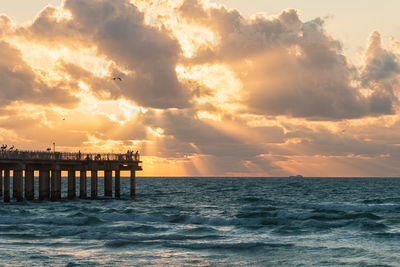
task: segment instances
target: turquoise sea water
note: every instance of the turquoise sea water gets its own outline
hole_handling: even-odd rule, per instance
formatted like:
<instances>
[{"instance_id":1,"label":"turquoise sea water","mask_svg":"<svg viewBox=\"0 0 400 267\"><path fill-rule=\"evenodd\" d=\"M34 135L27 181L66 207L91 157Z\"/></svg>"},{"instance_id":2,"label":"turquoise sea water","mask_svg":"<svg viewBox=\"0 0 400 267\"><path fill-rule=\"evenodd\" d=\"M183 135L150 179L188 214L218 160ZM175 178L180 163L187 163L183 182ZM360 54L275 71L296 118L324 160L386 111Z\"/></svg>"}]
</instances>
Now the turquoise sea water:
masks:
<instances>
[{"instance_id":1,"label":"turquoise sea water","mask_svg":"<svg viewBox=\"0 0 400 267\"><path fill-rule=\"evenodd\" d=\"M293 179L273 178L137 178L137 200L129 200L129 179L121 179L122 200L105 199L50 202L0 203L0 266L201 266L230 266L234 265L253 266L400 266L400 179L366 178ZM98 192L103 192L101 179Z\"/></svg>"}]
</instances>

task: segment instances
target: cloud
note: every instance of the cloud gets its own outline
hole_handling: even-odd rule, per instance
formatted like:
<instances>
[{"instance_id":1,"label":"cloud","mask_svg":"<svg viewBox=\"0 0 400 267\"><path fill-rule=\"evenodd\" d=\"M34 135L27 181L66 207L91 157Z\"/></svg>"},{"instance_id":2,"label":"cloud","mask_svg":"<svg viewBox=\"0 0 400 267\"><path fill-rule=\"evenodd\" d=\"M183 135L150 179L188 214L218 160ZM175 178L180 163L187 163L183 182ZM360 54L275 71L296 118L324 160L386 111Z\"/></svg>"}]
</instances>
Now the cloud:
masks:
<instances>
[{"instance_id":1,"label":"cloud","mask_svg":"<svg viewBox=\"0 0 400 267\"><path fill-rule=\"evenodd\" d=\"M362 80L365 85L372 81L381 81L390 78L399 74L400 72L399 60L395 54L387 50L384 45L380 34L378 31L374 31L370 36L368 45L367 49L365 53L365 64L362 75Z\"/></svg>"},{"instance_id":2,"label":"cloud","mask_svg":"<svg viewBox=\"0 0 400 267\"><path fill-rule=\"evenodd\" d=\"M375 90L374 94L366 97L362 92L363 88L357 85L360 81L360 74L356 67L351 65L343 54L341 44L327 33L324 28L324 21L319 18L306 22L301 21L296 10L285 10L278 16L269 17L260 14L250 18L243 18L237 10L229 10L222 6L203 7L197 0L189 0L184 2L180 9L181 14L191 22L209 27L217 34L219 42L215 47L201 47L192 61L188 60L193 64L201 64L212 61L230 65L243 84L243 102L248 108L249 113L268 115L282 115L305 118L312 120L335 120L392 114L395 100L388 87L384 90ZM384 52L375 39L381 37L375 36L368 52L369 59L363 73L363 81L370 79L383 78L397 73L397 60L394 55Z\"/></svg>"},{"instance_id":3,"label":"cloud","mask_svg":"<svg viewBox=\"0 0 400 267\"><path fill-rule=\"evenodd\" d=\"M195 145L198 153L219 156L225 156L240 153L240 156L249 157L255 156L263 150L257 146L241 142L231 136L200 120L196 116L193 110L178 110L176 111L166 111L161 114L157 115L154 113L147 114L145 118L145 123L152 127L161 127L164 131L164 135L173 137L183 143ZM187 152L193 152L192 148Z\"/></svg>"},{"instance_id":4,"label":"cloud","mask_svg":"<svg viewBox=\"0 0 400 267\"><path fill-rule=\"evenodd\" d=\"M178 80L175 69L181 53L180 47L177 41L171 37L170 33L162 27L158 29L145 24L143 14L132 4L127 0L119 0L111 1L103 0L95 1L73 0L66 0L62 9L48 7L41 12L30 27L18 29L19 34L33 39L40 42L47 42L48 44L91 47L95 46L97 55L112 61L125 75L123 82L119 84L123 95L133 100L141 106L157 108L180 108L189 106L191 94ZM68 14L60 18L59 12Z\"/></svg>"},{"instance_id":5,"label":"cloud","mask_svg":"<svg viewBox=\"0 0 400 267\"><path fill-rule=\"evenodd\" d=\"M144 124L154 128L159 127L162 129L164 138L158 139L157 150L157 155L159 156L172 158L177 157L182 157L185 155L201 155L209 160L207 168L211 169L216 173L221 174L231 172L247 172L251 171L244 163L258 160L259 155L266 152L266 146L263 144L256 144L248 140L238 138L228 132L224 131L202 121L197 118L193 110L178 110L174 111L165 111L159 114L150 112L144 115ZM269 140L265 137L265 142L276 142L277 129L269 128L266 130L274 137ZM266 160L263 165L267 166Z\"/></svg>"},{"instance_id":6,"label":"cloud","mask_svg":"<svg viewBox=\"0 0 400 267\"><path fill-rule=\"evenodd\" d=\"M8 41L0 41L0 135L6 143L14 142L18 147L43 149L54 141L65 151L124 151L138 148L145 158L146 175L156 174L281 176L299 173L306 175L339 175L363 173L399 173L395 164L400 158L398 143L399 119L398 115L399 75L398 43L393 38L391 49L386 49L378 32L372 33L365 54L365 60L362 66L351 65L343 54L341 43L326 32L323 19L302 21L297 10L286 10L276 16L256 15L249 18L243 17L239 11L198 0L185 0L181 5L170 2L152 5L147 1L109 0L65 0L60 8L49 6L42 10L31 24L15 26L7 16L0 16L0 38ZM35 64L36 54L49 48L41 65ZM27 44L35 52L18 45L18 42ZM111 80L113 76L121 77L122 81ZM189 49L183 48L192 41Z\"/></svg>"},{"instance_id":7,"label":"cloud","mask_svg":"<svg viewBox=\"0 0 400 267\"><path fill-rule=\"evenodd\" d=\"M37 41L57 45L96 47L96 54L114 63L114 73L119 73L124 76L123 82L112 84L104 80L99 83L99 79L90 79L94 83L91 89L110 93L111 98L126 97L133 100L140 106L163 109L170 108L188 108L193 103L195 95L185 82L179 81L175 70L178 62L186 65L221 64L229 66L243 85L238 97L248 113L270 116L281 115L304 118L311 120L338 120L392 114L396 103L395 94L396 88L391 81L377 85L375 80L396 74L397 68L396 56L389 52L384 52L379 36L371 37L366 64L361 73L349 63L343 54L340 42L332 38L324 29L324 21L319 18L306 22L301 21L296 10L286 10L277 16L256 15L251 18L245 18L236 10L229 10L222 6L206 5L197 0L185 0L178 10L179 14L188 22L206 27L216 34L218 41L214 46L201 45L193 58L184 58L178 42L164 25L157 28L144 24L144 15L133 4L126 0L109 1L105 0L98 1L66 0L62 8L48 7L40 13L30 27L20 28L18 32ZM364 88L371 89L372 94L366 95L361 92Z\"/></svg>"},{"instance_id":8,"label":"cloud","mask_svg":"<svg viewBox=\"0 0 400 267\"><path fill-rule=\"evenodd\" d=\"M392 52L387 50L384 45L380 33L376 31L371 34L366 52L365 53L365 64L361 74L362 84L371 89L372 93L369 99L372 112L378 114L385 113L389 114L394 112L394 108L395 104L398 104L398 99L396 95L396 91L398 92L399 85L400 63L397 55Z\"/></svg>"},{"instance_id":9,"label":"cloud","mask_svg":"<svg viewBox=\"0 0 400 267\"><path fill-rule=\"evenodd\" d=\"M0 38L8 34L11 29L11 19L8 17L4 15L0 15Z\"/></svg>"},{"instance_id":10,"label":"cloud","mask_svg":"<svg viewBox=\"0 0 400 267\"><path fill-rule=\"evenodd\" d=\"M125 148L131 146L133 141L139 141L146 140L146 126L141 122L143 121L141 113L137 113L131 118L129 122L123 123L111 120L108 113L100 106L95 109L88 111L83 111L78 109L72 110L61 110L57 108L25 104L20 104L17 106L9 106L0 111L0 135L3 135L2 130L6 130L13 136L13 140L19 149L44 149L49 146L54 142L63 149L68 151L80 149L90 151L103 149L102 143L109 145L105 148L121 152L126 151ZM10 138L5 138L6 142L10 143Z\"/></svg>"},{"instance_id":11,"label":"cloud","mask_svg":"<svg viewBox=\"0 0 400 267\"><path fill-rule=\"evenodd\" d=\"M63 86L63 84L49 85L23 60L20 51L13 47L8 43L0 40L0 89L0 105L6 105L14 101L23 101L38 104L50 104L66 106L74 106L78 101L78 99L72 96Z\"/></svg>"}]
</instances>

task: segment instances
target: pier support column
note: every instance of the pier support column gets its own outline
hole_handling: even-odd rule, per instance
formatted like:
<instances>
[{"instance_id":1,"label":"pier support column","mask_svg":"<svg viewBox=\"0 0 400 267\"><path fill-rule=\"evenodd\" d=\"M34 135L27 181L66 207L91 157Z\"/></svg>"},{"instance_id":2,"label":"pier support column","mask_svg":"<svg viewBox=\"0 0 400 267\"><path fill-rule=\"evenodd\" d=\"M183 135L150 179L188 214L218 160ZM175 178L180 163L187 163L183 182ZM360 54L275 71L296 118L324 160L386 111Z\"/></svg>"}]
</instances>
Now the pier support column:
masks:
<instances>
[{"instance_id":1,"label":"pier support column","mask_svg":"<svg viewBox=\"0 0 400 267\"><path fill-rule=\"evenodd\" d=\"M69 170L68 173L68 199L74 199L76 196L76 175L75 170Z\"/></svg>"},{"instance_id":2,"label":"pier support column","mask_svg":"<svg viewBox=\"0 0 400 267\"><path fill-rule=\"evenodd\" d=\"M48 169L42 169L40 170L39 171L39 200L49 200L50 194L50 173Z\"/></svg>"},{"instance_id":3,"label":"pier support column","mask_svg":"<svg viewBox=\"0 0 400 267\"><path fill-rule=\"evenodd\" d=\"M105 170L104 173L104 196L111 197L112 197L112 170Z\"/></svg>"},{"instance_id":4,"label":"pier support column","mask_svg":"<svg viewBox=\"0 0 400 267\"><path fill-rule=\"evenodd\" d=\"M4 202L10 202L10 170L4 170Z\"/></svg>"},{"instance_id":5,"label":"pier support column","mask_svg":"<svg viewBox=\"0 0 400 267\"><path fill-rule=\"evenodd\" d=\"M4 196L3 195L3 172L4 171L0 170L0 197Z\"/></svg>"},{"instance_id":6,"label":"pier support column","mask_svg":"<svg viewBox=\"0 0 400 267\"><path fill-rule=\"evenodd\" d=\"M51 201L54 201L58 200L57 197L57 172L58 172L55 167L51 170L51 174L50 189L51 187L50 197Z\"/></svg>"},{"instance_id":7,"label":"pier support column","mask_svg":"<svg viewBox=\"0 0 400 267\"><path fill-rule=\"evenodd\" d=\"M133 198L135 198L136 194L136 185L135 181L136 179L136 175L135 171L137 171L133 169L131 170L130 183L130 196Z\"/></svg>"},{"instance_id":8,"label":"pier support column","mask_svg":"<svg viewBox=\"0 0 400 267\"><path fill-rule=\"evenodd\" d=\"M13 171L13 183L15 187L16 188L13 188L14 195L13 196L18 202L22 202L23 200L23 172L22 168L19 167Z\"/></svg>"},{"instance_id":9,"label":"pier support column","mask_svg":"<svg viewBox=\"0 0 400 267\"><path fill-rule=\"evenodd\" d=\"M83 199L87 198L87 174L86 170L81 170L80 173L80 198Z\"/></svg>"},{"instance_id":10,"label":"pier support column","mask_svg":"<svg viewBox=\"0 0 400 267\"><path fill-rule=\"evenodd\" d=\"M15 177L15 170L13 170L12 186L12 198L15 199L16 197L16 191L17 187L16 182L17 184Z\"/></svg>"},{"instance_id":11,"label":"pier support column","mask_svg":"<svg viewBox=\"0 0 400 267\"><path fill-rule=\"evenodd\" d=\"M26 200L31 201L29 200L34 200L34 170L26 169L25 172L25 196Z\"/></svg>"},{"instance_id":12,"label":"pier support column","mask_svg":"<svg viewBox=\"0 0 400 267\"><path fill-rule=\"evenodd\" d=\"M55 180L55 200L61 200L61 195L62 177L62 171L61 171L59 166L57 166L56 168L55 175L56 173Z\"/></svg>"},{"instance_id":13,"label":"pier support column","mask_svg":"<svg viewBox=\"0 0 400 267\"><path fill-rule=\"evenodd\" d=\"M92 170L91 173L91 199L93 199L97 198L98 192L97 193L98 188L97 183L98 182L97 175L97 170Z\"/></svg>"},{"instance_id":14,"label":"pier support column","mask_svg":"<svg viewBox=\"0 0 400 267\"><path fill-rule=\"evenodd\" d=\"M115 170L115 198L120 198L120 170Z\"/></svg>"}]
</instances>

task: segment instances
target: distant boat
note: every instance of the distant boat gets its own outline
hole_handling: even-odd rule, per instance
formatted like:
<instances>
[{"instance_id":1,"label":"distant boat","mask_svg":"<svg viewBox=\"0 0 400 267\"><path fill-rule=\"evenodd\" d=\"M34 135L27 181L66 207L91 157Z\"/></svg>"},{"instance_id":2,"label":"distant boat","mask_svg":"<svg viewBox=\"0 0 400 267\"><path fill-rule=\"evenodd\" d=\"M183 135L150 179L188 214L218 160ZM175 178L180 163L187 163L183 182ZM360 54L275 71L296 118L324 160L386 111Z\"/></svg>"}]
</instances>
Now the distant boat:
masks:
<instances>
[{"instance_id":1,"label":"distant boat","mask_svg":"<svg viewBox=\"0 0 400 267\"><path fill-rule=\"evenodd\" d=\"M301 175L299 174L295 176L289 176L289 178L305 178Z\"/></svg>"}]
</instances>

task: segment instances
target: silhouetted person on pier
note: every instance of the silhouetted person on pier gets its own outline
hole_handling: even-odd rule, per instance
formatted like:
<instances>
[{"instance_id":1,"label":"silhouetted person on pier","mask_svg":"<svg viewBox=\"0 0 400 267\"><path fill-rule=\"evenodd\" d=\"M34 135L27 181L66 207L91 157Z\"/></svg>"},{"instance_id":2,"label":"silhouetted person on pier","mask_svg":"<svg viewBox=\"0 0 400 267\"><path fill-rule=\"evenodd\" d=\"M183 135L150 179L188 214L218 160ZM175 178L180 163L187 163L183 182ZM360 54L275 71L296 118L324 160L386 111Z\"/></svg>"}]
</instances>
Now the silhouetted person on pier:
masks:
<instances>
[{"instance_id":1,"label":"silhouetted person on pier","mask_svg":"<svg viewBox=\"0 0 400 267\"><path fill-rule=\"evenodd\" d=\"M81 153L79 149L78 156L79 161L81 158Z\"/></svg>"},{"instance_id":2,"label":"silhouetted person on pier","mask_svg":"<svg viewBox=\"0 0 400 267\"><path fill-rule=\"evenodd\" d=\"M135 153L135 160L139 160L138 159L139 152L137 150Z\"/></svg>"}]
</instances>

